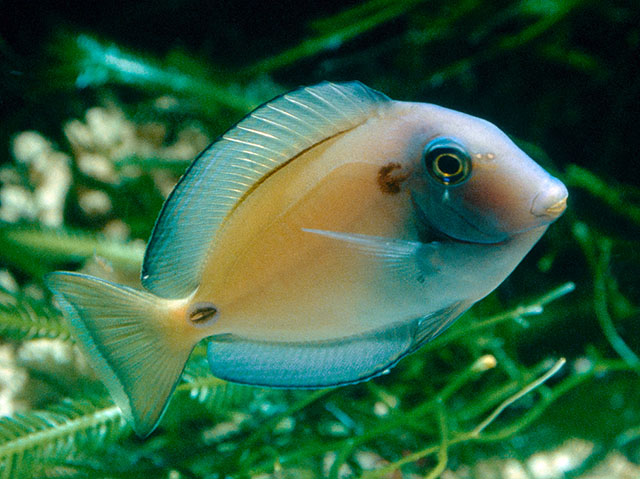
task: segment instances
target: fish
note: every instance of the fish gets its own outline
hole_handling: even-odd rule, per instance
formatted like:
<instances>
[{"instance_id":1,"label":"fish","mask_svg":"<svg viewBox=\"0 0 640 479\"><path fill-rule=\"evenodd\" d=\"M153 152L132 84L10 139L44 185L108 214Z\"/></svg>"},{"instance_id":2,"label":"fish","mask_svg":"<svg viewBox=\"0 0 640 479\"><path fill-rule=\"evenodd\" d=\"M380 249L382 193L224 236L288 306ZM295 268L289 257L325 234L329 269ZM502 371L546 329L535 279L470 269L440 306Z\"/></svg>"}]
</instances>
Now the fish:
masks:
<instances>
[{"instance_id":1,"label":"fish","mask_svg":"<svg viewBox=\"0 0 640 479\"><path fill-rule=\"evenodd\" d=\"M146 248L141 274L141 290L75 272L53 272L45 280L83 352L136 434L146 438L158 425L195 344L207 340L207 360L212 374L224 380L257 386L287 388L321 388L362 382L383 373L449 327L465 310L497 288L566 208L568 190L513 143L499 128L484 120L432 104L395 101L359 82L323 83L290 91L260 106L217 139L194 160L165 201Z\"/></svg>"}]
</instances>

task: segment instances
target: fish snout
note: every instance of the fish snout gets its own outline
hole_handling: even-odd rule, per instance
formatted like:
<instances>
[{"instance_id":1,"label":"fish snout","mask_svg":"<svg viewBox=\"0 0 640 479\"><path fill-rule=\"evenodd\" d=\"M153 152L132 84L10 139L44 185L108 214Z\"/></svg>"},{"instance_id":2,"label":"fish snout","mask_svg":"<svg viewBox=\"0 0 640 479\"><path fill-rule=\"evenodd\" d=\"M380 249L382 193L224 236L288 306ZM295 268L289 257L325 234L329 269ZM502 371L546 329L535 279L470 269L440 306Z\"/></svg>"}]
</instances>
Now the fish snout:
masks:
<instances>
[{"instance_id":1,"label":"fish snout","mask_svg":"<svg viewBox=\"0 0 640 479\"><path fill-rule=\"evenodd\" d=\"M558 218L565 211L568 197L568 191L564 184L553 177L551 183L546 185L546 187L536 195L532 203L531 212L534 216L552 221Z\"/></svg>"}]
</instances>

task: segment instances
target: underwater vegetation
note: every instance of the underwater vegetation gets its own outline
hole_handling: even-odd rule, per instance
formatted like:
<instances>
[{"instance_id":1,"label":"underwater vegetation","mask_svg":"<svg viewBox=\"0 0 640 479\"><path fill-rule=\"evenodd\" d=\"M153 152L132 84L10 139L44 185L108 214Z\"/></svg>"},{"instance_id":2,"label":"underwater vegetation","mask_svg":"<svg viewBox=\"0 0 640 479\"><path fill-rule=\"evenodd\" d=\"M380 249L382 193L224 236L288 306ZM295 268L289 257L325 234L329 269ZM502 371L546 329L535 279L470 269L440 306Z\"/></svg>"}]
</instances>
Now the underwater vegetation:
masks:
<instances>
[{"instance_id":1,"label":"underwater vegetation","mask_svg":"<svg viewBox=\"0 0 640 479\"><path fill-rule=\"evenodd\" d=\"M239 2L234 6L205 2L176 10L163 0L148 9L98 7L99 23L82 8L73 13L43 8L30 35L17 27L26 11L14 11L16 26L0 29L2 142L0 184L0 477L317 478L623 478L640 476L640 379L639 268L640 190L635 164L640 142L640 6L637 2L533 1L488 3L471 0L448 2L372 0L345 4L262 5ZM192 159L212 140L262 101L302 84L356 79L401 100L432 102L488 119L511 134L518 145L570 188L569 209L499 289L471 309L445 333L400 363L391 373L358 385L309 391L256 388L223 382L209 373L204 342L195 349L162 422L148 439L138 439L81 355L43 283L46 275L57 269L77 270L138 288L144 247L164 199Z\"/></svg>"}]
</instances>

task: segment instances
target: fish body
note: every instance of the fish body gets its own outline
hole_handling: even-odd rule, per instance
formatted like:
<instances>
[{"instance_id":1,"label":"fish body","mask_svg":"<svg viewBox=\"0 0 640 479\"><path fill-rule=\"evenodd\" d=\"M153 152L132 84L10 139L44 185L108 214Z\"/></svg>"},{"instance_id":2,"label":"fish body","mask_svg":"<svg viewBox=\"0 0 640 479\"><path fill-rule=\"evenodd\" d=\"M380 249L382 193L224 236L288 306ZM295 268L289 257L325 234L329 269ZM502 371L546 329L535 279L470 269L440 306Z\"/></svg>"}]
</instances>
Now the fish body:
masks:
<instances>
[{"instance_id":1,"label":"fish body","mask_svg":"<svg viewBox=\"0 0 640 479\"><path fill-rule=\"evenodd\" d=\"M215 376L242 383L280 387L324 387L361 381L379 374L444 330L470 306L500 285L566 206L567 189L522 152L499 129L485 121L434 105L393 101L358 82L339 84L326 83L296 90L259 107L205 150L194 162L169 197L157 221L145 255L142 276L143 292L76 273L55 273L47 280L87 355L114 398L140 435L148 435L158 422L193 347L207 337L210 368Z\"/></svg>"}]
</instances>

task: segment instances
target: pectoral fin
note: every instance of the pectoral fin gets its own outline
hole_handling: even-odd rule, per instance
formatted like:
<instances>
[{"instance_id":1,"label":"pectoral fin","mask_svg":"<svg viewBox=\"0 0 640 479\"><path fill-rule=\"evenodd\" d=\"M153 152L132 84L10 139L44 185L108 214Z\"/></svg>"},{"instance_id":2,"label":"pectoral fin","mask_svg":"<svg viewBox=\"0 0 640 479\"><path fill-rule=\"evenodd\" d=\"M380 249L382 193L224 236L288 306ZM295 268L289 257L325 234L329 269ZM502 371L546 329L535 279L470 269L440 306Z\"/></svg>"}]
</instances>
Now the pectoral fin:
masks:
<instances>
[{"instance_id":1,"label":"pectoral fin","mask_svg":"<svg viewBox=\"0 0 640 479\"><path fill-rule=\"evenodd\" d=\"M423 282L425 277L438 272L437 259L440 244L436 242L426 243L360 234L347 233L324 230L303 228L303 231L345 243L356 252L371 258L389 274L397 274Z\"/></svg>"}]
</instances>

